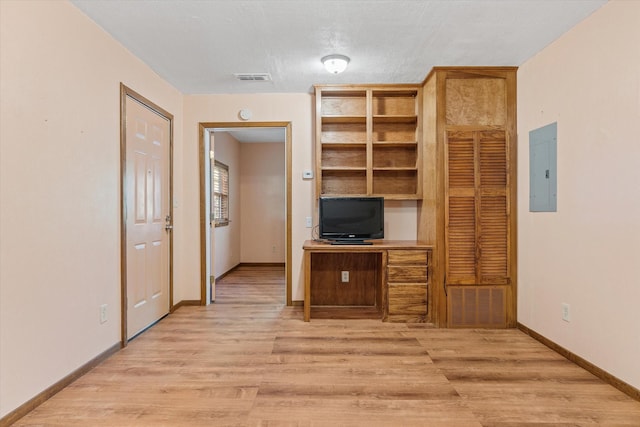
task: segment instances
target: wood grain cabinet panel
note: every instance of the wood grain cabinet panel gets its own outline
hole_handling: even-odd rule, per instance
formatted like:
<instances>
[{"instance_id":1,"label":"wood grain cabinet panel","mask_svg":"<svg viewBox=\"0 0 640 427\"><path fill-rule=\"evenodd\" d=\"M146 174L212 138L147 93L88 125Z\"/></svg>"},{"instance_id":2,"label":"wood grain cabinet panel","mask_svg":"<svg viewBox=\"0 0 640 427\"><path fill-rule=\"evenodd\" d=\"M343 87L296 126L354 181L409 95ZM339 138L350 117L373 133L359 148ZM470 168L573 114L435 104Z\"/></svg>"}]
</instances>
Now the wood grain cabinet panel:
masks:
<instances>
[{"instance_id":1,"label":"wood grain cabinet panel","mask_svg":"<svg viewBox=\"0 0 640 427\"><path fill-rule=\"evenodd\" d=\"M311 304L320 305L339 306L343 305L352 306L376 306L377 294L380 287L380 253L355 253L345 252L343 253L328 253L316 254L312 261L313 276L310 284L312 293ZM349 271L349 280L345 282L341 281L341 271Z\"/></svg>"},{"instance_id":2,"label":"wood grain cabinet panel","mask_svg":"<svg viewBox=\"0 0 640 427\"><path fill-rule=\"evenodd\" d=\"M449 286L449 297L448 301L450 314L449 327L472 327L495 328L503 328L506 321L506 301L508 290L506 286Z\"/></svg>"},{"instance_id":3,"label":"wood grain cabinet panel","mask_svg":"<svg viewBox=\"0 0 640 427\"><path fill-rule=\"evenodd\" d=\"M388 311L387 320L401 322L426 322L427 311L428 267L428 251L420 250L401 250L389 250L387 254L387 269Z\"/></svg>"},{"instance_id":4,"label":"wood grain cabinet panel","mask_svg":"<svg viewBox=\"0 0 640 427\"><path fill-rule=\"evenodd\" d=\"M389 320L394 321L408 321L421 322L425 321L427 302L427 292L426 283L389 283L388 288Z\"/></svg>"},{"instance_id":5,"label":"wood grain cabinet panel","mask_svg":"<svg viewBox=\"0 0 640 427\"><path fill-rule=\"evenodd\" d=\"M414 264L422 265L426 266L428 262L428 252L419 250L389 250L388 253L388 265L409 264L409 265Z\"/></svg>"},{"instance_id":6,"label":"wood grain cabinet panel","mask_svg":"<svg viewBox=\"0 0 640 427\"><path fill-rule=\"evenodd\" d=\"M397 266L393 265L389 265L387 271L388 276L387 278L389 283L426 282L427 280L427 268L426 263L422 265L401 265Z\"/></svg>"}]
</instances>

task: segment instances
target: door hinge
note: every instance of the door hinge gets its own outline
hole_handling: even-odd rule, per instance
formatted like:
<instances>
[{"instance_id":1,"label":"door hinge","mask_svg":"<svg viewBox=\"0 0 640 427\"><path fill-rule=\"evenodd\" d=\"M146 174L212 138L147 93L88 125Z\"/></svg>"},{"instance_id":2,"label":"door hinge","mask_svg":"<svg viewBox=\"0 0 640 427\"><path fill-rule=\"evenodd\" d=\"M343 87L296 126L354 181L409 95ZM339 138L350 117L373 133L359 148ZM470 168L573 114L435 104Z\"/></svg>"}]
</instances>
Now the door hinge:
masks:
<instances>
[{"instance_id":1,"label":"door hinge","mask_svg":"<svg viewBox=\"0 0 640 427\"><path fill-rule=\"evenodd\" d=\"M215 278L212 274L210 277L210 284L214 284L215 282Z\"/></svg>"}]
</instances>

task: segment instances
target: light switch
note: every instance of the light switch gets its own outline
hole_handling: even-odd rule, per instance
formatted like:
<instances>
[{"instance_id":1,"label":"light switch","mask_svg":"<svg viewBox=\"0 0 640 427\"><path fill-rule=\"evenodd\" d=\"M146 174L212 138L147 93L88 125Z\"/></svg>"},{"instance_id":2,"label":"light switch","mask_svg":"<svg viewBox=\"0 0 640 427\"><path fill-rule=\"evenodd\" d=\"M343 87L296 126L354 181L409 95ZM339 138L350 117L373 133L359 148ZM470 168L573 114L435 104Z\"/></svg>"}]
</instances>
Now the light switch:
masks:
<instances>
[{"instance_id":1,"label":"light switch","mask_svg":"<svg viewBox=\"0 0 640 427\"><path fill-rule=\"evenodd\" d=\"M313 177L313 171L311 170L304 170L302 175L303 179L312 179Z\"/></svg>"}]
</instances>

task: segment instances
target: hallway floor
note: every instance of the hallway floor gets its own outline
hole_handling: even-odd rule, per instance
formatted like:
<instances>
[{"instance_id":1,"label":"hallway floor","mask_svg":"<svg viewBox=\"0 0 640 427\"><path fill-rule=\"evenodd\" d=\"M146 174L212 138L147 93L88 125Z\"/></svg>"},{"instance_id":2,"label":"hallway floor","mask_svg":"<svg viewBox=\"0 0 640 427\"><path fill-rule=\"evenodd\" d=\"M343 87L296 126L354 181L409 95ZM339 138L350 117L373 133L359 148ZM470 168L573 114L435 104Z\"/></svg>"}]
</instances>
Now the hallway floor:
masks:
<instances>
[{"instance_id":1,"label":"hallway floor","mask_svg":"<svg viewBox=\"0 0 640 427\"><path fill-rule=\"evenodd\" d=\"M302 322L302 307L285 307L283 272L256 269L233 272L217 284L217 302L207 307L183 307L141 335L123 349L20 420L15 426L434 426L595 425L640 426L640 403L611 387L518 330L458 330L436 329L418 324L394 324L368 319L312 319L310 323Z\"/></svg>"}]
</instances>

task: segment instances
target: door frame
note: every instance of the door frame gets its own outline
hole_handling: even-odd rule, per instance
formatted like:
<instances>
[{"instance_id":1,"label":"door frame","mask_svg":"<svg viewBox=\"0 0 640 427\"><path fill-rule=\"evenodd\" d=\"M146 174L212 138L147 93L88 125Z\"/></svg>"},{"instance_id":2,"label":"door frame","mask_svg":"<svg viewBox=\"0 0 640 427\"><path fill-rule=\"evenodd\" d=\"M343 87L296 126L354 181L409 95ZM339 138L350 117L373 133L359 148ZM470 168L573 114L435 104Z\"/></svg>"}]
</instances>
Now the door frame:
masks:
<instances>
[{"instance_id":1,"label":"door frame","mask_svg":"<svg viewBox=\"0 0 640 427\"><path fill-rule=\"evenodd\" d=\"M209 153L205 153L206 143L206 133L215 128L233 128L270 127L285 128L286 133L285 142L285 180L286 184L285 241L286 248L285 253L285 260L286 306L292 306L292 238L291 234L292 226L291 214L292 208L291 196L292 192L292 129L291 122L275 121L273 122L199 122L199 178L200 194L199 198L200 204L200 289L201 293L200 305L204 306L208 304L207 297L207 287L209 283L207 275L207 246L206 230L209 225L209 221L207 217L206 188L206 167L205 163L210 160Z\"/></svg>"},{"instance_id":2,"label":"door frame","mask_svg":"<svg viewBox=\"0 0 640 427\"><path fill-rule=\"evenodd\" d=\"M122 83L120 83L120 198L120 205L121 239L120 243L121 263L121 347L126 347L129 340L127 333L127 259L126 240L127 236L126 217L126 132L126 100L128 96L169 121L169 175L168 179L169 185L169 214L173 222L173 148L174 116L159 106ZM169 263L168 267L169 293L169 313L173 309L173 230L168 237Z\"/></svg>"}]
</instances>

